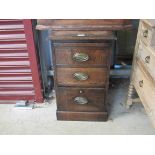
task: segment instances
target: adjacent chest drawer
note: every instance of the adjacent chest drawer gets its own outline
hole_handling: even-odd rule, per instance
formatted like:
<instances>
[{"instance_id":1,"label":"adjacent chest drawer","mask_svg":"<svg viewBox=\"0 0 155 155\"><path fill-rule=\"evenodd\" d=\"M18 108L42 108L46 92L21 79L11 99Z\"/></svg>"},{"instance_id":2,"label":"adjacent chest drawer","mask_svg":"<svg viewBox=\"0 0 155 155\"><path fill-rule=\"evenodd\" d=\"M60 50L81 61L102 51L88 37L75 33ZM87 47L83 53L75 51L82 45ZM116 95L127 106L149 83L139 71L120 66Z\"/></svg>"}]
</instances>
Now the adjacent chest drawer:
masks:
<instances>
[{"instance_id":1,"label":"adjacent chest drawer","mask_svg":"<svg viewBox=\"0 0 155 155\"><path fill-rule=\"evenodd\" d=\"M144 22L140 21L142 22L139 24L141 24L141 28L140 35L142 41L148 46L155 46L155 28L153 27L152 27L143 21Z\"/></svg>"},{"instance_id":2,"label":"adjacent chest drawer","mask_svg":"<svg viewBox=\"0 0 155 155\"><path fill-rule=\"evenodd\" d=\"M137 53L137 58L141 60L142 61L144 65L147 69L154 79L155 79L155 51L149 47L147 47L140 42L139 46L138 55Z\"/></svg>"},{"instance_id":3,"label":"adjacent chest drawer","mask_svg":"<svg viewBox=\"0 0 155 155\"><path fill-rule=\"evenodd\" d=\"M140 62L138 60L135 66L134 78L133 79L134 85L141 99L144 104L145 108L146 108L147 112L152 113L150 112L154 109L155 111L155 81L148 76L146 72L144 72L143 68Z\"/></svg>"},{"instance_id":4,"label":"adjacent chest drawer","mask_svg":"<svg viewBox=\"0 0 155 155\"><path fill-rule=\"evenodd\" d=\"M105 110L105 103L104 105L105 97L105 92L103 88L71 88L59 87L57 91L57 97L58 95L57 101L58 109L61 111L71 111L88 112L101 111Z\"/></svg>"},{"instance_id":5,"label":"adjacent chest drawer","mask_svg":"<svg viewBox=\"0 0 155 155\"><path fill-rule=\"evenodd\" d=\"M107 82L107 77L108 75L107 68L56 68L57 80L56 78L58 86L87 86L104 87Z\"/></svg>"},{"instance_id":6,"label":"adjacent chest drawer","mask_svg":"<svg viewBox=\"0 0 155 155\"><path fill-rule=\"evenodd\" d=\"M84 47L59 47L55 48L56 65L85 65L83 66L92 65L98 65L107 66L109 63L109 57L111 50L111 48L109 47L98 47L84 46L85 44L82 46Z\"/></svg>"}]
</instances>

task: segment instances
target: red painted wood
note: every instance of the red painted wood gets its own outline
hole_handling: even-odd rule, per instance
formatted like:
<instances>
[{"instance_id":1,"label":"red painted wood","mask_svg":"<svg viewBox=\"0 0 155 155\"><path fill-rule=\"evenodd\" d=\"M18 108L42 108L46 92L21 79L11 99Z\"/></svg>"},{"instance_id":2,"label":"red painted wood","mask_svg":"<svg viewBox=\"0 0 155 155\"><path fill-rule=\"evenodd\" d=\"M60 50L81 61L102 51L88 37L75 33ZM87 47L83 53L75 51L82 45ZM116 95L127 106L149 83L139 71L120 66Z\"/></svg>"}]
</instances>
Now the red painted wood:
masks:
<instances>
[{"instance_id":1,"label":"red painted wood","mask_svg":"<svg viewBox=\"0 0 155 155\"><path fill-rule=\"evenodd\" d=\"M4 95L1 96L0 94L0 99L3 100L34 100L34 97L36 96L32 95L26 95L28 96L24 95L16 95L12 96ZM1 102L0 101L0 103L1 103ZM2 103L3 103L3 102L2 101Z\"/></svg>"},{"instance_id":2,"label":"red painted wood","mask_svg":"<svg viewBox=\"0 0 155 155\"><path fill-rule=\"evenodd\" d=\"M23 85L29 84L33 84L33 82L28 80L23 81L21 80L15 81L17 80L13 81L7 81L1 80L0 83L0 85L4 85L17 84L15 85L21 84L25 84Z\"/></svg>"},{"instance_id":3,"label":"red painted wood","mask_svg":"<svg viewBox=\"0 0 155 155\"><path fill-rule=\"evenodd\" d=\"M35 98L37 102L42 102L43 100L43 98L41 90L41 82L39 77L41 77L38 70L37 60L36 56L36 52L34 43L34 39L33 35L32 26L31 20L23 20L24 26L25 36L26 34L27 47L29 55L30 65L32 72L32 80L34 85L35 95L36 93Z\"/></svg>"},{"instance_id":4,"label":"red painted wood","mask_svg":"<svg viewBox=\"0 0 155 155\"><path fill-rule=\"evenodd\" d=\"M43 98L41 84L40 74L38 69L37 56L36 49L35 48L32 28L32 24L30 19L25 20L17 19L13 19L15 20L10 19L2 20L0 18L0 100L32 100L38 102L43 102Z\"/></svg>"}]
</instances>

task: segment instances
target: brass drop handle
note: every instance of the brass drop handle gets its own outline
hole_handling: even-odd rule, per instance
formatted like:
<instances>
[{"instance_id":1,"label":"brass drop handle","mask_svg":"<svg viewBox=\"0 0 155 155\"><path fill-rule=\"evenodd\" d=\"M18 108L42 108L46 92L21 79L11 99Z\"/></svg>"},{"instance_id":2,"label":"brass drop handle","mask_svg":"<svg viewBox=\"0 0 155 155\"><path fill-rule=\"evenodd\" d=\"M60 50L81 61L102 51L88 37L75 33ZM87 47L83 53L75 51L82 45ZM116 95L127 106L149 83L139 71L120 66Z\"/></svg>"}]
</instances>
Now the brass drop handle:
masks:
<instances>
[{"instance_id":1,"label":"brass drop handle","mask_svg":"<svg viewBox=\"0 0 155 155\"><path fill-rule=\"evenodd\" d=\"M75 53L73 56L73 60L79 62L84 62L89 60L89 58L88 54L82 53Z\"/></svg>"},{"instance_id":2,"label":"brass drop handle","mask_svg":"<svg viewBox=\"0 0 155 155\"><path fill-rule=\"evenodd\" d=\"M87 98L83 97L78 97L80 96L74 98L74 102L77 104L79 104L83 105L88 103L88 102Z\"/></svg>"},{"instance_id":3,"label":"brass drop handle","mask_svg":"<svg viewBox=\"0 0 155 155\"><path fill-rule=\"evenodd\" d=\"M143 37L147 38L148 36L148 30L144 30L143 33Z\"/></svg>"},{"instance_id":4,"label":"brass drop handle","mask_svg":"<svg viewBox=\"0 0 155 155\"><path fill-rule=\"evenodd\" d=\"M150 56L146 56L145 58L145 62L148 63L150 62Z\"/></svg>"},{"instance_id":5,"label":"brass drop handle","mask_svg":"<svg viewBox=\"0 0 155 155\"><path fill-rule=\"evenodd\" d=\"M143 87L143 80L139 81L139 86L142 87Z\"/></svg>"},{"instance_id":6,"label":"brass drop handle","mask_svg":"<svg viewBox=\"0 0 155 155\"><path fill-rule=\"evenodd\" d=\"M88 79L88 75L85 73L79 72L77 72L73 74L73 76L76 80L81 81L87 80Z\"/></svg>"}]
</instances>

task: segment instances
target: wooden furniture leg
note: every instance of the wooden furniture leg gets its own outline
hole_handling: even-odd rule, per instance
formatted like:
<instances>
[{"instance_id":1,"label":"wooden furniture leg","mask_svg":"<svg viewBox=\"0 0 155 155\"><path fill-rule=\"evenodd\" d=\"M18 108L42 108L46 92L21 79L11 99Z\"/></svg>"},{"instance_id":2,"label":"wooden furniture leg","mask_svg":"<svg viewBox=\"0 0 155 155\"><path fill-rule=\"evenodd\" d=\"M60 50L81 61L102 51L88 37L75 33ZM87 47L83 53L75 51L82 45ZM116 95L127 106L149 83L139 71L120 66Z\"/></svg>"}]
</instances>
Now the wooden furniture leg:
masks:
<instances>
[{"instance_id":1,"label":"wooden furniture leg","mask_svg":"<svg viewBox=\"0 0 155 155\"><path fill-rule=\"evenodd\" d=\"M131 80L129 87L127 98L126 104L126 108L130 108L131 104L132 106L133 100L133 95L135 91L134 86Z\"/></svg>"}]
</instances>

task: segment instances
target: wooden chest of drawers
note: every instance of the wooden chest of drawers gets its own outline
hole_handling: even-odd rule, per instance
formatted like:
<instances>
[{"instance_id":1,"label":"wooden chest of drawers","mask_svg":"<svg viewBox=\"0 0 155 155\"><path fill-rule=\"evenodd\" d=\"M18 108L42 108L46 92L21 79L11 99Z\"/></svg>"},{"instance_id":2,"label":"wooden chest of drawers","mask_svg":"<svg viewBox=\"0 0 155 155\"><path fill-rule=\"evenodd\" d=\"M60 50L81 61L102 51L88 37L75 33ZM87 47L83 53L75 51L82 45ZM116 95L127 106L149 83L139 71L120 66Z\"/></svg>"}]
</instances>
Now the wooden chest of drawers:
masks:
<instances>
[{"instance_id":1,"label":"wooden chest of drawers","mask_svg":"<svg viewBox=\"0 0 155 155\"><path fill-rule=\"evenodd\" d=\"M50 31L49 38L51 39L54 67L54 75L56 95L57 105L57 120L69 120L92 121L106 121L108 116L106 98L108 89L109 79L110 64L110 60L112 49L112 41L116 39L113 31L131 27L130 20L38 20L38 29L49 29Z\"/></svg>"},{"instance_id":2,"label":"wooden chest of drawers","mask_svg":"<svg viewBox=\"0 0 155 155\"><path fill-rule=\"evenodd\" d=\"M107 121L106 96L109 80L110 54L112 49L111 42L115 37L111 35L111 39L101 40L96 40L92 42L88 39L84 39L72 40L68 40L68 35L66 40L52 40L52 44L53 49L55 73L54 72L55 78L55 83L57 102L57 116L58 120L87 120L96 121L94 120L103 121ZM50 38L52 39L52 33Z\"/></svg>"},{"instance_id":3,"label":"wooden chest of drawers","mask_svg":"<svg viewBox=\"0 0 155 155\"><path fill-rule=\"evenodd\" d=\"M142 103L143 104L148 115L151 119L155 127L155 68L155 20L141 20L139 26L139 30L138 32L136 46L134 55L132 72L130 85L128 95L127 105L130 106L133 102L134 101L133 96L135 90L136 90Z\"/></svg>"}]
</instances>

